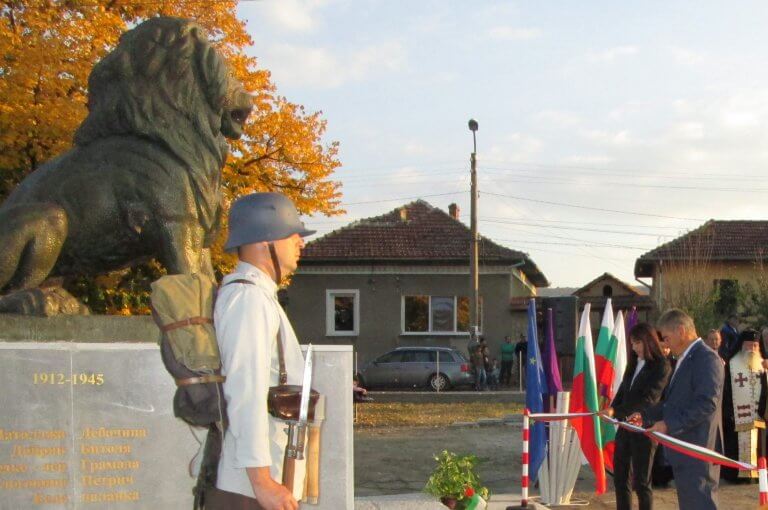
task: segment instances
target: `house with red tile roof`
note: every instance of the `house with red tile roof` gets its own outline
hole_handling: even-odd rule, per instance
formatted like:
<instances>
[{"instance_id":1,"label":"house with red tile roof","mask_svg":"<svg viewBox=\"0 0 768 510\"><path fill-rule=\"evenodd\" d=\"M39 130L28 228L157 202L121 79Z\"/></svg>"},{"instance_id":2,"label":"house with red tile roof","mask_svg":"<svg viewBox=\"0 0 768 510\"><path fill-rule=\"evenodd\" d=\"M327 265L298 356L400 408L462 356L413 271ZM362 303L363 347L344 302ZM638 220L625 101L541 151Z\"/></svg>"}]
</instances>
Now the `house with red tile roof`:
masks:
<instances>
[{"instance_id":1,"label":"house with red tile roof","mask_svg":"<svg viewBox=\"0 0 768 510\"><path fill-rule=\"evenodd\" d=\"M434 207L420 199L381 215L356 221L307 244L287 292L286 310L302 342L352 344L356 348L359 363L364 363L399 346L452 346L466 353L468 341L470 281L469 270L470 229L460 221L458 207L452 204L447 211ZM479 245L480 329L496 357L505 336L510 334L515 339L525 331L525 314L510 310L509 304L512 297L536 296L536 288L550 285L544 274L526 253L502 246L482 236Z\"/></svg>"},{"instance_id":2,"label":"house with red tile roof","mask_svg":"<svg viewBox=\"0 0 768 510\"><path fill-rule=\"evenodd\" d=\"M759 279L764 278L764 265L768 258L768 220L709 220L700 227L656 248L638 258L635 263L634 271L636 278L651 278L651 296L660 310L675 304L681 294L688 292L707 293L717 289L716 313L722 320L739 309L738 297L741 291L754 284Z\"/></svg>"}]
</instances>

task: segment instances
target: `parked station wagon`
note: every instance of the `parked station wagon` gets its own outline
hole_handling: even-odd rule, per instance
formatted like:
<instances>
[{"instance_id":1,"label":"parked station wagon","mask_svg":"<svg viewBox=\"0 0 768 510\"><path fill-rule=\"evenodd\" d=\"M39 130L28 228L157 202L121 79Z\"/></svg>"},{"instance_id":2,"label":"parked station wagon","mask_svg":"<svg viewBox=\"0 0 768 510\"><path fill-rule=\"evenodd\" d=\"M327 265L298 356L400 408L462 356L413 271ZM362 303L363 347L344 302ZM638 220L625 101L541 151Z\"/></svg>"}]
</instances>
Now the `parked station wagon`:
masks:
<instances>
[{"instance_id":1,"label":"parked station wagon","mask_svg":"<svg viewBox=\"0 0 768 510\"><path fill-rule=\"evenodd\" d=\"M358 374L359 384L369 389L378 388L413 388L426 387L436 391L441 391L453 387L473 384L474 378L468 361L460 351L445 347L399 347L364 365Z\"/></svg>"}]
</instances>

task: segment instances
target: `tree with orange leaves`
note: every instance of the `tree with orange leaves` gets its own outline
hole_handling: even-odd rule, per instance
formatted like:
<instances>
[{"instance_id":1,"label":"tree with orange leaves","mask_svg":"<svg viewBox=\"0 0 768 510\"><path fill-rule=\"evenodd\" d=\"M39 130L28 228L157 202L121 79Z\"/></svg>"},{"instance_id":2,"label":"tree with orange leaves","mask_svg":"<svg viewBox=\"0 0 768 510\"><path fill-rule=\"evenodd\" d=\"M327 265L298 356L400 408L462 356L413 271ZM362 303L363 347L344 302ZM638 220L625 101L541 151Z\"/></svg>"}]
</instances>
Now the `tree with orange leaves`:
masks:
<instances>
[{"instance_id":1,"label":"tree with orange leaves","mask_svg":"<svg viewBox=\"0 0 768 510\"><path fill-rule=\"evenodd\" d=\"M231 143L230 155L223 172L225 210L233 197L247 192L273 190L281 191L293 199L302 214L340 214L340 183L332 180L332 174L339 165L337 142L323 144L326 122L319 112L307 113L302 106L292 103L278 94L267 70L258 68L256 60L244 52L253 42L236 14L236 0L3 0L0 4L0 201L29 173L43 163L71 146L72 135L87 113L87 78L94 64L115 46L121 34L133 25L152 16L163 15L193 19L208 32L209 38L226 58L234 75L254 97L254 109L241 139ZM97 286L90 280L76 281L71 289L97 311L124 313L145 311L145 285L159 273L155 265L100 279ZM229 261L222 252L220 239L213 251L215 264L224 272Z\"/></svg>"}]
</instances>

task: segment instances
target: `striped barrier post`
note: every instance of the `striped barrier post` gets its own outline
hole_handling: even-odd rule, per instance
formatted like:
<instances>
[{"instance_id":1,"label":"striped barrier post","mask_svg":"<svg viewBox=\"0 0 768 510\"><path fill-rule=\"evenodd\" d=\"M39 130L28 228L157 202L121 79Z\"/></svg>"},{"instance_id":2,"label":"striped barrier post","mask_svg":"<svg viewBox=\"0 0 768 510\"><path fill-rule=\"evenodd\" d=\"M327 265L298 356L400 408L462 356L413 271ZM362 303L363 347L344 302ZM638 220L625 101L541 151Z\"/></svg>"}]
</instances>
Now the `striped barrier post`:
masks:
<instances>
[{"instance_id":1,"label":"striped barrier post","mask_svg":"<svg viewBox=\"0 0 768 510\"><path fill-rule=\"evenodd\" d=\"M768 474L766 471L766 458L761 456L758 460L759 493L759 503L761 507L764 505L768 505Z\"/></svg>"},{"instance_id":2,"label":"striped barrier post","mask_svg":"<svg viewBox=\"0 0 768 510\"><path fill-rule=\"evenodd\" d=\"M522 475L521 482L522 486L521 495L521 507L527 507L529 478L528 472L529 462L529 410L525 407L523 414L523 425L522 432L523 438L522 461Z\"/></svg>"}]
</instances>

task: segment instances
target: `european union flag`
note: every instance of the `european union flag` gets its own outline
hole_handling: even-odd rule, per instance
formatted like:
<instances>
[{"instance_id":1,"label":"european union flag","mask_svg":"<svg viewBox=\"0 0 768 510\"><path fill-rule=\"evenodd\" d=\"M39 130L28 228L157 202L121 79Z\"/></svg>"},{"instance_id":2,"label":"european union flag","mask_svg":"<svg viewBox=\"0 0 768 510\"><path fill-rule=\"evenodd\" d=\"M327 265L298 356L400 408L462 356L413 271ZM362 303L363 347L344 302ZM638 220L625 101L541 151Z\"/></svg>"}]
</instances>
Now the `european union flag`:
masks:
<instances>
[{"instance_id":1,"label":"european union flag","mask_svg":"<svg viewBox=\"0 0 768 510\"><path fill-rule=\"evenodd\" d=\"M531 298L528 308L526 379L526 406L531 414L544 412L543 395L546 391L546 380L538 344L535 300ZM545 457L546 451L546 431L544 422L534 421L529 431L529 477L532 484L536 481L540 467Z\"/></svg>"}]
</instances>

